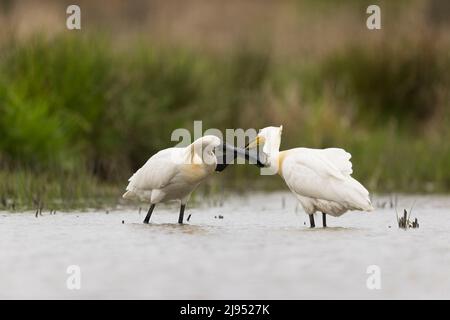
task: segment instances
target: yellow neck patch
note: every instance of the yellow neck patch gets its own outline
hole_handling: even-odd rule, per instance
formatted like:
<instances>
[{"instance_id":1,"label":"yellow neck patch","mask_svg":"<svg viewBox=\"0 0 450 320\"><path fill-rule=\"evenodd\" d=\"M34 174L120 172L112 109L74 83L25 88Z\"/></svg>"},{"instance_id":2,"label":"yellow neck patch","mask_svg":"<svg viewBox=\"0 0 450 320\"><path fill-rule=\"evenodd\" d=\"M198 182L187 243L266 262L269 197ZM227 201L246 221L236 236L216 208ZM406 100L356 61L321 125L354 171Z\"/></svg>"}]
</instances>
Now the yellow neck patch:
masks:
<instances>
[{"instance_id":1,"label":"yellow neck patch","mask_svg":"<svg viewBox=\"0 0 450 320\"><path fill-rule=\"evenodd\" d=\"M279 151L278 158L278 174L281 175L282 175L282 166L285 158L287 154L287 151L281 151L280 153Z\"/></svg>"}]
</instances>

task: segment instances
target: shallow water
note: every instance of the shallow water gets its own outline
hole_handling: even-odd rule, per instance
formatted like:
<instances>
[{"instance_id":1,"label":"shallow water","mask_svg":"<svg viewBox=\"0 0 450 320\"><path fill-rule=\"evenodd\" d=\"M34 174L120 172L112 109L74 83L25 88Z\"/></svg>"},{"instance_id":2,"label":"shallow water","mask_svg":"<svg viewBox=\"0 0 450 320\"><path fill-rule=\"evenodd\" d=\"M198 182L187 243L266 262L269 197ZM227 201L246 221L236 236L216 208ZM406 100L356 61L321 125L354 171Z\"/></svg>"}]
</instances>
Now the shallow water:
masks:
<instances>
[{"instance_id":1,"label":"shallow water","mask_svg":"<svg viewBox=\"0 0 450 320\"><path fill-rule=\"evenodd\" d=\"M373 203L386 206L371 213L349 213L339 218L328 217L328 229L321 228L321 216L316 216L316 229L308 229L308 219L289 193L273 193L228 199L223 206L188 208L185 217L192 214L189 224L177 226L178 209L174 206L160 206L155 209L150 225L142 225L145 211L127 209L110 212L60 213L35 217L33 212L21 213L0 213L0 298L53 298L62 299L73 298L182 299L186 298L233 299L376 298L450 298L450 197L422 197L400 196L398 208L409 208L415 200L412 216L419 218L420 228L406 231L397 229L395 211L389 207L389 198L376 198ZM79 265L81 272L81 290L68 290L66 283L69 276L66 272L68 265ZM381 290L368 290L366 283L368 278L367 267L376 264L380 269Z\"/></svg>"}]
</instances>

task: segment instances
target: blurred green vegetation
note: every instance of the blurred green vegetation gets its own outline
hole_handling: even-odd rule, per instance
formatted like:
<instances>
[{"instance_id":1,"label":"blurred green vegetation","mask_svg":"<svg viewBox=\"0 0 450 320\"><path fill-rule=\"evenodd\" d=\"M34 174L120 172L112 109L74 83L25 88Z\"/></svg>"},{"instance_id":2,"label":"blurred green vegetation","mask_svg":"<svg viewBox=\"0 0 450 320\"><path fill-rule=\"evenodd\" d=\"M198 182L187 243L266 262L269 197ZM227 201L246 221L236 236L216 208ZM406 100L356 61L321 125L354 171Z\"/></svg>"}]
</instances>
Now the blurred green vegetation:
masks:
<instances>
[{"instance_id":1,"label":"blurred green vegetation","mask_svg":"<svg viewBox=\"0 0 450 320\"><path fill-rule=\"evenodd\" d=\"M362 181L373 192L446 192L450 190L450 146L449 51L425 40L419 44L405 43L398 46L383 43L376 48L352 47L313 63L285 61L274 58L270 51L239 45L233 50L220 53L208 53L167 46L155 46L138 42L119 49L109 37L95 36L65 35L49 39L37 36L27 41L11 40L3 43L0 50L0 208L34 207L40 202L49 207L99 206L117 201L126 185L127 178L158 150L175 144L170 141L171 131L181 127L192 129L194 120L203 120L203 128L260 128L270 125L284 125L282 149L299 146L323 148L328 147L343 147L353 154L354 176ZM220 191L223 185L239 190L256 188L273 189L284 187L277 177L258 177L258 170L252 167L234 166L202 188L208 192ZM248 178L254 178L250 188Z\"/></svg>"}]
</instances>

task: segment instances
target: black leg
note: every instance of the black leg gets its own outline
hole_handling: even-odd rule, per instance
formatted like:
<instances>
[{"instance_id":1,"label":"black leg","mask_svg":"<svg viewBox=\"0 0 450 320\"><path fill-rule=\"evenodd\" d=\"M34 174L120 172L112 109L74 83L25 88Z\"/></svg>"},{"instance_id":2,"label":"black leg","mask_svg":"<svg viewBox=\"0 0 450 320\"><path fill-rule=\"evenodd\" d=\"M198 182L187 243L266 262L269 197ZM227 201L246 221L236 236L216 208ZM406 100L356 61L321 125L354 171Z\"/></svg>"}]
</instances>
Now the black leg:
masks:
<instances>
[{"instance_id":1,"label":"black leg","mask_svg":"<svg viewBox=\"0 0 450 320\"><path fill-rule=\"evenodd\" d=\"M151 205L145 218L143 222L143 223L148 224L151 217L151 216L156 204L151 204Z\"/></svg>"},{"instance_id":2,"label":"black leg","mask_svg":"<svg viewBox=\"0 0 450 320\"><path fill-rule=\"evenodd\" d=\"M314 215L312 214L309 215L310 223L310 228L315 228L315 226Z\"/></svg>"},{"instance_id":3,"label":"black leg","mask_svg":"<svg viewBox=\"0 0 450 320\"><path fill-rule=\"evenodd\" d=\"M187 205L183 204L182 204L180 208L180 212L178 222L179 224L183 224L183 220L185 207Z\"/></svg>"},{"instance_id":4,"label":"black leg","mask_svg":"<svg viewBox=\"0 0 450 320\"><path fill-rule=\"evenodd\" d=\"M326 228L327 227L326 220L326 213L323 213L322 211L322 217L323 227Z\"/></svg>"}]
</instances>

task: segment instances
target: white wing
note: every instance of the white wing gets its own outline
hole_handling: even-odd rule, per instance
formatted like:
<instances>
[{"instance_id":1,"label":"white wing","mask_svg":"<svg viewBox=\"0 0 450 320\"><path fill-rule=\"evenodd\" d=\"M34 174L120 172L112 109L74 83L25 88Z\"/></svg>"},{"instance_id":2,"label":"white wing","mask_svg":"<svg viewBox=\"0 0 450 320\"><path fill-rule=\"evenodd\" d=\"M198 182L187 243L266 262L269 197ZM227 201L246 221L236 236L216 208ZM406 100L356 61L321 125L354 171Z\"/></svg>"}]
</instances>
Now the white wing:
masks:
<instances>
[{"instance_id":1,"label":"white wing","mask_svg":"<svg viewBox=\"0 0 450 320\"><path fill-rule=\"evenodd\" d=\"M320 154L327 158L327 160L339 170L344 175L350 175L353 173L352 168L352 164L350 160L351 158L351 154L347 152L343 149L337 148L328 148L321 150L315 150Z\"/></svg>"},{"instance_id":2,"label":"white wing","mask_svg":"<svg viewBox=\"0 0 450 320\"><path fill-rule=\"evenodd\" d=\"M317 149L297 148L286 151L282 165L282 175L291 191L298 195L315 199L319 199L337 202L343 204L349 208L366 210L370 210L371 206L368 191L357 181L350 176L351 168L351 163L348 164L351 155L341 149L327 149L323 150Z\"/></svg>"},{"instance_id":3,"label":"white wing","mask_svg":"<svg viewBox=\"0 0 450 320\"><path fill-rule=\"evenodd\" d=\"M178 164L173 161L177 156L183 152L183 148L169 148L160 151L154 155L138 170L133 175L129 180L129 183L126 189L128 191L134 192L138 190L141 191L150 191L154 189L159 189L167 185L178 172Z\"/></svg>"}]
</instances>

